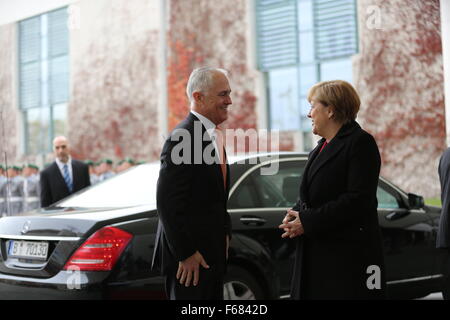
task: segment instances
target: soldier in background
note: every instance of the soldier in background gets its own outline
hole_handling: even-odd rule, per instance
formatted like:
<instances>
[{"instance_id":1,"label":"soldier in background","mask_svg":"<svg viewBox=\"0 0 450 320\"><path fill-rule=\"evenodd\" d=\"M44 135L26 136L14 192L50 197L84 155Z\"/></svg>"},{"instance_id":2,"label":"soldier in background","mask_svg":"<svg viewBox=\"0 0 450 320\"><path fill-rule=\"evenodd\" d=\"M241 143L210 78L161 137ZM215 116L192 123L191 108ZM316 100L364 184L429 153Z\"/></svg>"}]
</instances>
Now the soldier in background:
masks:
<instances>
[{"instance_id":1,"label":"soldier in background","mask_svg":"<svg viewBox=\"0 0 450 320\"><path fill-rule=\"evenodd\" d=\"M96 172L96 168L94 162L91 160L86 160L85 162L88 166L89 170L90 180L91 185L92 185L96 184L99 180L99 178Z\"/></svg>"},{"instance_id":2,"label":"soldier in background","mask_svg":"<svg viewBox=\"0 0 450 320\"><path fill-rule=\"evenodd\" d=\"M101 174L99 177L99 181L103 181L106 180L115 175L115 174L112 167L113 163L112 160L108 159L104 159L100 161L100 170Z\"/></svg>"},{"instance_id":3,"label":"soldier in background","mask_svg":"<svg viewBox=\"0 0 450 320\"><path fill-rule=\"evenodd\" d=\"M37 165L33 165L32 169L33 173L34 174L38 176L39 177L40 175L40 171L38 166Z\"/></svg>"},{"instance_id":4,"label":"soldier in background","mask_svg":"<svg viewBox=\"0 0 450 320\"><path fill-rule=\"evenodd\" d=\"M94 163L95 168L95 172L97 176L97 183L102 181L102 177L105 172L106 166L102 166L102 162L101 160Z\"/></svg>"},{"instance_id":5,"label":"soldier in background","mask_svg":"<svg viewBox=\"0 0 450 320\"><path fill-rule=\"evenodd\" d=\"M5 213L6 215L6 187L7 179L5 175L5 166L4 168L2 164L0 164L0 217L2 217Z\"/></svg>"},{"instance_id":6,"label":"soldier in background","mask_svg":"<svg viewBox=\"0 0 450 320\"><path fill-rule=\"evenodd\" d=\"M101 165L100 167L101 161L96 161L98 162L94 162L94 171L97 177L97 182L100 182L100 177L102 173L101 170Z\"/></svg>"},{"instance_id":7,"label":"soldier in background","mask_svg":"<svg viewBox=\"0 0 450 320\"><path fill-rule=\"evenodd\" d=\"M23 171L24 181L23 185L24 187L24 212L29 211L40 208L40 195L39 172L39 167L33 164L29 164L25 166Z\"/></svg>"},{"instance_id":8,"label":"soldier in background","mask_svg":"<svg viewBox=\"0 0 450 320\"><path fill-rule=\"evenodd\" d=\"M20 175L21 168L17 166L12 166L7 168L7 178L8 176L6 195L8 199L6 203L7 203L7 215L15 215L19 214L23 212L24 190L23 183L24 185L24 179Z\"/></svg>"},{"instance_id":9,"label":"soldier in background","mask_svg":"<svg viewBox=\"0 0 450 320\"><path fill-rule=\"evenodd\" d=\"M121 160L116 168L116 173L119 173L127 170L135 165L135 161L133 159L129 158L124 158L126 159Z\"/></svg>"},{"instance_id":10,"label":"soldier in background","mask_svg":"<svg viewBox=\"0 0 450 320\"><path fill-rule=\"evenodd\" d=\"M125 160L120 160L117 164L114 170L115 173L117 174L123 171L125 170L122 170L122 165L124 164Z\"/></svg>"}]
</instances>

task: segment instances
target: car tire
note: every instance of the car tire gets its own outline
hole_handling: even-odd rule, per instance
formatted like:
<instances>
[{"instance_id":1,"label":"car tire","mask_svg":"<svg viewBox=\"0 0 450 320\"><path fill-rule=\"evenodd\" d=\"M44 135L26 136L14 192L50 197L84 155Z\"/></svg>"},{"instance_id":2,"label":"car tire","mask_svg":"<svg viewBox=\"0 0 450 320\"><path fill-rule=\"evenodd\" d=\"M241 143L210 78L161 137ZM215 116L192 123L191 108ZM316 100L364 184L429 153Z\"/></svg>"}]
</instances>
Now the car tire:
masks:
<instances>
[{"instance_id":1,"label":"car tire","mask_svg":"<svg viewBox=\"0 0 450 320\"><path fill-rule=\"evenodd\" d=\"M228 266L227 272L225 276L224 285L224 300L259 300L264 298L264 296L262 288L251 274L243 268L235 266Z\"/></svg>"}]
</instances>

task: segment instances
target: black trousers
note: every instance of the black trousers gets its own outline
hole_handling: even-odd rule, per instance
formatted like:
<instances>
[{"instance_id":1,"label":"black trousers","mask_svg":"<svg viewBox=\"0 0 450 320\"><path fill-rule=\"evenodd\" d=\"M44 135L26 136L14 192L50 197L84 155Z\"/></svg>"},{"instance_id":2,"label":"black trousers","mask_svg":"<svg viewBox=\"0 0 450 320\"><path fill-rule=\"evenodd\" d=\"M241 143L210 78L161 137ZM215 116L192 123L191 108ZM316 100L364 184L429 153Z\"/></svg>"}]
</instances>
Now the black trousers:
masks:
<instances>
[{"instance_id":1,"label":"black trousers","mask_svg":"<svg viewBox=\"0 0 450 320\"><path fill-rule=\"evenodd\" d=\"M191 284L188 288L180 284L178 279L176 279L176 270L167 273L165 277L165 288L167 297L171 300L223 300L224 298L223 292L224 272L224 268L220 268L212 266L208 269L206 269L200 266L198 286L193 286L191 280Z\"/></svg>"}]
</instances>

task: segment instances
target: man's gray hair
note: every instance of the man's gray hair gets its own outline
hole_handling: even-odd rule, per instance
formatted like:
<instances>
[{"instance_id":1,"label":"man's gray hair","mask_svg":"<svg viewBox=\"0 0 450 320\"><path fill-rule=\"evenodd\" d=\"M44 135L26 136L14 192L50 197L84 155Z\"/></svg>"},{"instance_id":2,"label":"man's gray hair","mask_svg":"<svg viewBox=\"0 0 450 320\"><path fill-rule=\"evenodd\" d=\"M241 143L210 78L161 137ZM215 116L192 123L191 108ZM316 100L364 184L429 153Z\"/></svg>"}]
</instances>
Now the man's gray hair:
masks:
<instances>
[{"instance_id":1,"label":"man's gray hair","mask_svg":"<svg viewBox=\"0 0 450 320\"><path fill-rule=\"evenodd\" d=\"M204 92L210 88L212 84L213 75L215 72L219 72L223 73L228 78L228 73L225 69L209 67L201 67L193 70L189 78L186 89L186 93L190 102L192 102L193 97L192 96L193 92L197 91Z\"/></svg>"}]
</instances>

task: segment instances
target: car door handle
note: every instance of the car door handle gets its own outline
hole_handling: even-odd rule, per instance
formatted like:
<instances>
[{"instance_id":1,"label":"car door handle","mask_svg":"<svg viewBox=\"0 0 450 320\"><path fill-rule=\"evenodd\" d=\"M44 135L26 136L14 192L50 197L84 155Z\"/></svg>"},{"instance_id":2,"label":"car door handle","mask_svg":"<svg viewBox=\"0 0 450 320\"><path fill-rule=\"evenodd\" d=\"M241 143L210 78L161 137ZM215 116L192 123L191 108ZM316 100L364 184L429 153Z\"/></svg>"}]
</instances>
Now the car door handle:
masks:
<instances>
[{"instance_id":1,"label":"car door handle","mask_svg":"<svg viewBox=\"0 0 450 320\"><path fill-rule=\"evenodd\" d=\"M385 216L385 219L391 221L399 219L404 217L408 215L409 213L409 211L405 211L407 210L403 211L395 211L391 212Z\"/></svg>"},{"instance_id":2,"label":"car door handle","mask_svg":"<svg viewBox=\"0 0 450 320\"><path fill-rule=\"evenodd\" d=\"M241 222L246 225L252 225L261 226L265 224L266 222L266 220L262 218L255 216L242 216L240 219Z\"/></svg>"}]
</instances>

